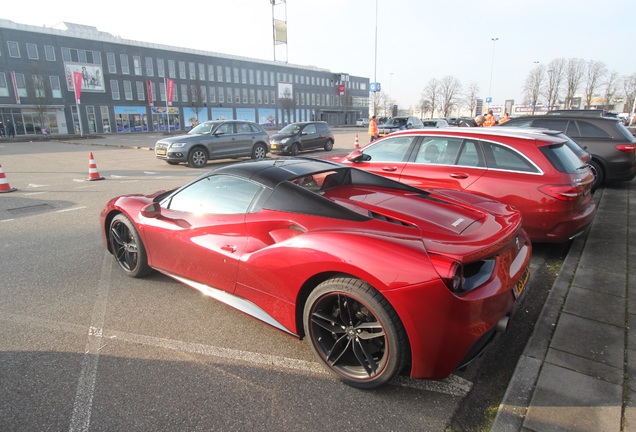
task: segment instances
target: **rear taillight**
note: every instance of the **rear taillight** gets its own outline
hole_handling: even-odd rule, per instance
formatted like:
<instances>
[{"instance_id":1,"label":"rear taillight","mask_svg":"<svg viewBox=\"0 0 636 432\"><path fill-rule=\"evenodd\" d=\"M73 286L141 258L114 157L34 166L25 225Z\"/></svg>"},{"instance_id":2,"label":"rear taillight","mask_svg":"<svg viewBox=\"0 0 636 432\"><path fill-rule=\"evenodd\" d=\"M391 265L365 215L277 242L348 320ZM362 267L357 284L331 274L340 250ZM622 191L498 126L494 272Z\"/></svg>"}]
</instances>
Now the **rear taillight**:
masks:
<instances>
[{"instance_id":1,"label":"rear taillight","mask_svg":"<svg viewBox=\"0 0 636 432\"><path fill-rule=\"evenodd\" d=\"M459 262L443 256L435 255L431 254L430 256L431 262L446 286L453 292L460 292L463 277L462 264Z\"/></svg>"},{"instance_id":2,"label":"rear taillight","mask_svg":"<svg viewBox=\"0 0 636 432\"><path fill-rule=\"evenodd\" d=\"M633 153L636 149L636 144L618 144L620 145L616 145L616 149L622 152L629 153Z\"/></svg>"},{"instance_id":3,"label":"rear taillight","mask_svg":"<svg viewBox=\"0 0 636 432\"><path fill-rule=\"evenodd\" d=\"M538 188L540 191L549 196L563 201L574 201L576 200L585 193L585 187L582 185L577 186L569 185L544 185Z\"/></svg>"}]
</instances>

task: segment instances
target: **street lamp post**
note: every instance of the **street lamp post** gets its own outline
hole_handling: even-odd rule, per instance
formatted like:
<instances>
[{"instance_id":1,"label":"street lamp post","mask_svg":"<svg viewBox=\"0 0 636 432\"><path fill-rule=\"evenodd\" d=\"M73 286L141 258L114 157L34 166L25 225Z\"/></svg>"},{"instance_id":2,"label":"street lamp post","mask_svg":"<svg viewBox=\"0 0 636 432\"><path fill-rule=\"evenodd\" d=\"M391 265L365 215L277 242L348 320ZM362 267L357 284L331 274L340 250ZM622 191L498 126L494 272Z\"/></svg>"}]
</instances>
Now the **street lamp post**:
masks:
<instances>
[{"instance_id":1,"label":"street lamp post","mask_svg":"<svg viewBox=\"0 0 636 432\"><path fill-rule=\"evenodd\" d=\"M389 91L389 95L392 95L392 77L394 73L390 73L390 80Z\"/></svg>"},{"instance_id":2,"label":"street lamp post","mask_svg":"<svg viewBox=\"0 0 636 432\"><path fill-rule=\"evenodd\" d=\"M493 49L491 65L491 72L490 81L489 92L488 96L492 101L492 84L494 68L494 64L495 50L496 42L500 38L491 38L491 39L493 43ZM490 103L487 105L490 106Z\"/></svg>"}]
</instances>

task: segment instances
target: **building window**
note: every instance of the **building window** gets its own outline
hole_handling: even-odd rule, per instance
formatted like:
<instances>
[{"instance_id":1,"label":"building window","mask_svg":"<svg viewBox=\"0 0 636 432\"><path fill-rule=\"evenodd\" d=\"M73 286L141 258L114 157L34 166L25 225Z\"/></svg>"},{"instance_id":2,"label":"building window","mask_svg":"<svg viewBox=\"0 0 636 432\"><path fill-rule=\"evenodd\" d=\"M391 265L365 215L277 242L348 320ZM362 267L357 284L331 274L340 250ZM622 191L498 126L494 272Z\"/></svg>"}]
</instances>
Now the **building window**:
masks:
<instances>
[{"instance_id":1,"label":"building window","mask_svg":"<svg viewBox=\"0 0 636 432\"><path fill-rule=\"evenodd\" d=\"M201 63L198 64L199 74L199 80L201 81L205 81L206 79L205 69L205 65Z\"/></svg>"},{"instance_id":2,"label":"building window","mask_svg":"<svg viewBox=\"0 0 636 432\"><path fill-rule=\"evenodd\" d=\"M46 93L44 83L44 81L41 75L32 75L34 93L34 97L37 99L41 99L46 97Z\"/></svg>"},{"instance_id":3,"label":"building window","mask_svg":"<svg viewBox=\"0 0 636 432\"><path fill-rule=\"evenodd\" d=\"M191 80L195 80L196 78L196 71L195 62L190 62L188 63L189 69L189 79Z\"/></svg>"},{"instance_id":4,"label":"building window","mask_svg":"<svg viewBox=\"0 0 636 432\"><path fill-rule=\"evenodd\" d=\"M257 70L255 71L256 75L256 85L260 86L261 84L261 71L259 70Z\"/></svg>"},{"instance_id":5,"label":"building window","mask_svg":"<svg viewBox=\"0 0 636 432\"><path fill-rule=\"evenodd\" d=\"M111 133L110 118L109 113L108 106L101 106L100 109L101 116L102 122L102 128L103 132L107 133Z\"/></svg>"},{"instance_id":6,"label":"building window","mask_svg":"<svg viewBox=\"0 0 636 432\"><path fill-rule=\"evenodd\" d=\"M146 100L145 99L145 95L144 82L142 81L136 81L137 100L142 101Z\"/></svg>"},{"instance_id":7,"label":"building window","mask_svg":"<svg viewBox=\"0 0 636 432\"><path fill-rule=\"evenodd\" d=\"M268 86L269 85L268 76L269 76L267 71L264 71L263 74L263 84L264 86Z\"/></svg>"},{"instance_id":8,"label":"building window","mask_svg":"<svg viewBox=\"0 0 636 432\"><path fill-rule=\"evenodd\" d=\"M153 97L153 103L156 102L157 98L156 100L155 86L155 84L154 82L150 82L150 91Z\"/></svg>"},{"instance_id":9,"label":"building window","mask_svg":"<svg viewBox=\"0 0 636 432\"><path fill-rule=\"evenodd\" d=\"M231 83L231 68L229 67L225 67L225 82L227 83Z\"/></svg>"},{"instance_id":10,"label":"building window","mask_svg":"<svg viewBox=\"0 0 636 432\"><path fill-rule=\"evenodd\" d=\"M118 82L117 80L110 80L111 94L111 98L114 100L120 100L120 92Z\"/></svg>"},{"instance_id":11,"label":"building window","mask_svg":"<svg viewBox=\"0 0 636 432\"><path fill-rule=\"evenodd\" d=\"M181 101L184 102L188 102L188 85L186 84L181 84Z\"/></svg>"},{"instance_id":12,"label":"building window","mask_svg":"<svg viewBox=\"0 0 636 432\"><path fill-rule=\"evenodd\" d=\"M93 63L93 64L97 64L101 65L102 64L101 57L101 53L98 51L92 51Z\"/></svg>"},{"instance_id":13,"label":"building window","mask_svg":"<svg viewBox=\"0 0 636 432\"><path fill-rule=\"evenodd\" d=\"M212 103L216 103L216 90L214 86L210 86L209 89L209 102Z\"/></svg>"},{"instance_id":14,"label":"building window","mask_svg":"<svg viewBox=\"0 0 636 432\"><path fill-rule=\"evenodd\" d=\"M250 69L249 72L249 83L250 85L254 85L255 81L254 76L254 70Z\"/></svg>"},{"instance_id":15,"label":"building window","mask_svg":"<svg viewBox=\"0 0 636 432\"><path fill-rule=\"evenodd\" d=\"M271 86L275 86L275 75L273 71L271 72L270 73L270 84Z\"/></svg>"},{"instance_id":16,"label":"building window","mask_svg":"<svg viewBox=\"0 0 636 432\"><path fill-rule=\"evenodd\" d=\"M69 48L61 47L61 50L63 61L68 62L72 61L71 57L71 53Z\"/></svg>"},{"instance_id":17,"label":"building window","mask_svg":"<svg viewBox=\"0 0 636 432\"><path fill-rule=\"evenodd\" d=\"M116 62L115 59L115 54L113 53L108 53L106 54L107 58L107 64L108 72L114 74L118 73L117 72Z\"/></svg>"},{"instance_id":18,"label":"building window","mask_svg":"<svg viewBox=\"0 0 636 432\"><path fill-rule=\"evenodd\" d=\"M260 90L257 90L257 104L260 105L262 104L262 90L258 89Z\"/></svg>"},{"instance_id":19,"label":"building window","mask_svg":"<svg viewBox=\"0 0 636 432\"><path fill-rule=\"evenodd\" d=\"M236 104L240 104L241 98L240 91L241 90L237 88L235 89L234 90L235 102Z\"/></svg>"},{"instance_id":20,"label":"building window","mask_svg":"<svg viewBox=\"0 0 636 432\"><path fill-rule=\"evenodd\" d=\"M60 80L58 76L50 76L49 79L53 98L62 98L62 92Z\"/></svg>"},{"instance_id":21,"label":"building window","mask_svg":"<svg viewBox=\"0 0 636 432\"><path fill-rule=\"evenodd\" d=\"M221 87L219 87L218 90L218 102L220 103L224 103L224 89Z\"/></svg>"},{"instance_id":22,"label":"building window","mask_svg":"<svg viewBox=\"0 0 636 432\"><path fill-rule=\"evenodd\" d=\"M7 43L8 47L9 57L14 58L20 58L20 52L18 43L13 41L8 41Z\"/></svg>"},{"instance_id":23,"label":"building window","mask_svg":"<svg viewBox=\"0 0 636 432\"><path fill-rule=\"evenodd\" d=\"M275 104L275 92L276 91L272 90L270 92L270 98L271 104Z\"/></svg>"},{"instance_id":24,"label":"building window","mask_svg":"<svg viewBox=\"0 0 636 432\"><path fill-rule=\"evenodd\" d=\"M239 78L239 68L235 68L237 67L233 68L234 76L234 82L235 84L239 84L240 83Z\"/></svg>"},{"instance_id":25,"label":"building window","mask_svg":"<svg viewBox=\"0 0 636 432\"><path fill-rule=\"evenodd\" d=\"M245 69L241 69L241 83L243 84L247 84L247 70Z\"/></svg>"},{"instance_id":26,"label":"building window","mask_svg":"<svg viewBox=\"0 0 636 432\"><path fill-rule=\"evenodd\" d=\"M15 73L15 81L17 89L18 96L23 97L28 97L28 95L26 87L26 83L24 74L19 73Z\"/></svg>"},{"instance_id":27,"label":"building window","mask_svg":"<svg viewBox=\"0 0 636 432\"><path fill-rule=\"evenodd\" d=\"M129 80L125 80L123 81L124 87L124 96L125 100L133 100L133 95L132 82Z\"/></svg>"},{"instance_id":28,"label":"building window","mask_svg":"<svg viewBox=\"0 0 636 432\"><path fill-rule=\"evenodd\" d=\"M84 63L88 63L86 51L84 50L72 50L72 52L75 51L77 52L77 57L79 62Z\"/></svg>"},{"instance_id":29,"label":"building window","mask_svg":"<svg viewBox=\"0 0 636 432\"><path fill-rule=\"evenodd\" d=\"M246 88L243 88L242 91L242 100L243 104L247 104L248 102L248 93Z\"/></svg>"},{"instance_id":30,"label":"building window","mask_svg":"<svg viewBox=\"0 0 636 432\"><path fill-rule=\"evenodd\" d=\"M168 77L170 78L174 78L176 77L175 62L174 60L168 60Z\"/></svg>"},{"instance_id":31,"label":"building window","mask_svg":"<svg viewBox=\"0 0 636 432\"><path fill-rule=\"evenodd\" d=\"M226 99L228 103L232 103L232 88L228 87L226 89Z\"/></svg>"},{"instance_id":32,"label":"building window","mask_svg":"<svg viewBox=\"0 0 636 432\"><path fill-rule=\"evenodd\" d=\"M36 60L39 58L38 53L37 45L32 43L28 43L26 44L27 50L27 54L29 59Z\"/></svg>"},{"instance_id":33,"label":"building window","mask_svg":"<svg viewBox=\"0 0 636 432\"><path fill-rule=\"evenodd\" d=\"M145 60L146 76L151 77L153 77L154 76L154 72L153 61L152 57L146 57Z\"/></svg>"},{"instance_id":34,"label":"building window","mask_svg":"<svg viewBox=\"0 0 636 432\"><path fill-rule=\"evenodd\" d=\"M250 89L249 91L250 99L250 104L255 104L255 93L254 89Z\"/></svg>"},{"instance_id":35,"label":"building window","mask_svg":"<svg viewBox=\"0 0 636 432\"><path fill-rule=\"evenodd\" d=\"M199 86L200 90L200 96L201 98L200 103L204 103L203 104L207 103L207 86L203 85L201 85Z\"/></svg>"},{"instance_id":36,"label":"building window","mask_svg":"<svg viewBox=\"0 0 636 432\"><path fill-rule=\"evenodd\" d=\"M164 60L159 58L158 60L157 58L157 76L163 78L165 77L165 67Z\"/></svg>"},{"instance_id":37,"label":"building window","mask_svg":"<svg viewBox=\"0 0 636 432\"><path fill-rule=\"evenodd\" d=\"M3 96L8 97L9 95L9 91L7 83L6 76L4 72L0 72L0 96Z\"/></svg>"},{"instance_id":38,"label":"building window","mask_svg":"<svg viewBox=\"0 0 636 432\"><path fill-rule=\"evenodd\" d=\"M264 91L264 103L265 105L269 104L269 91L265 90Z\"/></svg>"},{"instance_id":39,"label":"building window","mask_svg":"<svg viewBox=\"0 0 636 432\"><path fill-rule=\"evenodd\" d=\"M213 82L214 82L214 66L212 65L207 65L208 77L208 81Z\"/></svg>"},{"instance_id":40,"label":"building window","mask_svg":"<svg viewBox=\"0 0 636 432\"><path fill-rule=\"evenodd\" d=\"M179 61L178 65L179 69L179 78L182 79L186 79L186 66L184 61Z\"/></svg>"},{"instance_id":41,"label":"building window","mask_svg":"<svg viewBox=\"0 0 636 432\"><path fill-rule=\"evenodd\" d=\"M217 66L217 81L219 82L223 82L223 70L222 66Z\"/></svg>"},{"instance_id":42,"label":"building window","mask_svg":"<svg viewBox=\"0 0 636 432\"><path fill-rule=\"evenodd\" d=\"M45 53L45 59L48 61L54 61L56 60L55 51L54 47L52 46L45 45L44 47Z\"/></svg>"},{"instance_id":43,"label":"building window","mask_svg":"<svg viewBox=\"0 0 636 432\"><path fill-rule=\"evenodd\" d=\"M122 74L127 75L131 74L130 73L128 56L125 54L120 54L120 60L122 72Z\"/></svg>"},{"instance_id":44,"label":"building window","mask_svg":"<svg viewBox=\"0 0 636 432\"><path fill-rule=\"evenodd\" d=\"M140 76L144 73L142 71L141 58L138 56L133 56L134 73L136 76Z\"/></svg>"}]
</instances>

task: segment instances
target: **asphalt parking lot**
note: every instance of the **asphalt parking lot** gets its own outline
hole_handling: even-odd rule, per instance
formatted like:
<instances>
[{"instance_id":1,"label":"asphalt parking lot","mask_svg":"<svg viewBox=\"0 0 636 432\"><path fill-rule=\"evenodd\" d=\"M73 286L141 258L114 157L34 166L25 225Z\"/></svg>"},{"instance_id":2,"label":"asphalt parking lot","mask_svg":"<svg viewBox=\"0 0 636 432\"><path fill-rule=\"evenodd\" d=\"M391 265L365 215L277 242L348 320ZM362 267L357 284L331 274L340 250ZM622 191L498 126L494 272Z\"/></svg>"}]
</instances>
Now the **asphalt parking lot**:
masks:
<instances>
[{"instance_id":1,"label":"asphalt parking lot","mask_svg":"<svg viewBox=\"0 0 636 432\"><path fill-rule=\"evenodd\" d=\"M3 394L0 398L0 430L233 430L328 429L351 430L362 428L396 430L474 430L488 421L488 410L497 406L566 250L552 247L536 247L532 264L533 275L507 333L498 337L484 356L464 370L441 382L401 380L379 391L363 392L345 387L329 378L315 361L306 344L282 334L160 275L133 281L119 274L116 265L101 243L97 215L108 198L124 193L149 192L182 184L201 173L185 166L170 166L147 152L158 136L154 134L89 137L70 140L0 142L0 163L14 192L0 196L0 243L2 247L0 305ZM361 146L366 139L366 130L351 128L337 132L336 147L330 154L346 153L354 148L356 135ZM103 181L87 182L89 152L93 153ZM321 151L306 154L313 156L329 156ZM231 161L210 162L210 168Z\"/></svg>"}]
</instances>

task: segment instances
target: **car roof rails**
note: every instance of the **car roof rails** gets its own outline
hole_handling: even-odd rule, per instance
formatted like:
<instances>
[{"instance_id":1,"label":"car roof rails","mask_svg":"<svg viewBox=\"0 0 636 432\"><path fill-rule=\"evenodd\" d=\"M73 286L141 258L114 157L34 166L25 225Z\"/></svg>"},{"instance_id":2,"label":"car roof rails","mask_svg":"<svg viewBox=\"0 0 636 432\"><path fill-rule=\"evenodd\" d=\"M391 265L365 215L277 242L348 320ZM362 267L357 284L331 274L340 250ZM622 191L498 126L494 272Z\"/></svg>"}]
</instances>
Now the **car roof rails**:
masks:
<instances>
[{"instance_id":1,"label":"car roof rails","mask_svg":"<svg viewBox=\"0 0 636 432\"><path fill-rule=\"evenodd\" d=\"M573 109L569 110L552 110L546 113L549 115L580 115L598 117L618 117L618 114L604 110L588 109Z\"/></svg>"}]
</instances>

